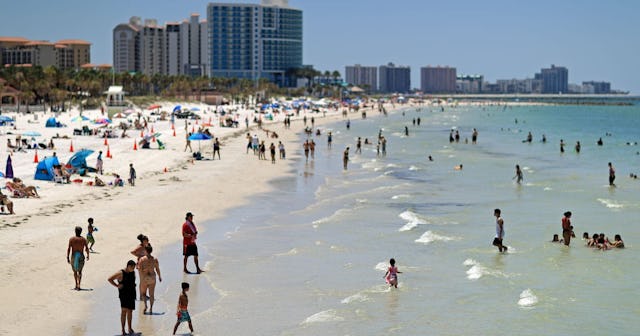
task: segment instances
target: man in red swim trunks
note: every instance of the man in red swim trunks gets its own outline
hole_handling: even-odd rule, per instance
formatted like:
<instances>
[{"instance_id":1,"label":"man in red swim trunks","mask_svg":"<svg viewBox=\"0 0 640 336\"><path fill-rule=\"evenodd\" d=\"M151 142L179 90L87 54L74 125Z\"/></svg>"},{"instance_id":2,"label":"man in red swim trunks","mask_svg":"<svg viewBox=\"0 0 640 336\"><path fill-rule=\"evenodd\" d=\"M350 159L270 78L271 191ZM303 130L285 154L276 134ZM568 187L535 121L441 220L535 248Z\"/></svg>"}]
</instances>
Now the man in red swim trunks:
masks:
<instances>
[{"instance_id":1,"label":"man in red swim trunks","mask_svg":"<svg viewBox=\"0 0 640 336\"><path fill-rule=\"evenodd\" d=\"M183 253L184 257L183 264L184 266L183 271L186 273L190 273L187 269L187 260L189 256L194 256L194 260L196 267L196 273L199 274L203 272L199 266L197 245L196 244L197 233L197 229L193 221L193 215L190 211L186 215L186 221L182 224L183 246Z\"/></svg>"}]
</instances>

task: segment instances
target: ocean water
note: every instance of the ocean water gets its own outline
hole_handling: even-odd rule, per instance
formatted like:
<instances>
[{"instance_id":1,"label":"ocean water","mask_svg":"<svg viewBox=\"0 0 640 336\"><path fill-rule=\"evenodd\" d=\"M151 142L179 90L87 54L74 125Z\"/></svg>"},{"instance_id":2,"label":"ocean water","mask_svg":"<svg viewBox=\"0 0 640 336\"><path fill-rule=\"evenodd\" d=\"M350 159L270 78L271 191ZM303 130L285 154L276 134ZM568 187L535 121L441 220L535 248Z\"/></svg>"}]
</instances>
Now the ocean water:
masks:
<instances>
[{"instance_id":1,"label":"ocean water","mask_svg":"<svg viewBox=\"0 0 640 336\"><path fill-rule=\"evenodd\" d=\"M475 106L435 108L412 108L387 116L352 117L350 131L341 122L322 128L314 160L296 162L291 176L274 182L275 192L256 196L249 205L233 210L225 220L200 225L225 229L223 233L201 241L211 295L198 295L191 310L195 328L202 334L234 335L583 335L602 331L634 336L640 329L640 291L637 285L640 269L636 250L640 243L640 180L630 179L629 173L640 173L640 146L632 145L640 139L640 105L630 106ZM602 252L583 246L582 232L604 232L609 238L621 233L627 248ZM572 211L576 236L569 247L549 242L555 232L561 234L560 223L563 212ZM495 233L494 208L502 209L509 252L501 255L491 244ZM362 154L354 154L356 137L375 139L380 129L388 141L386 158L377 156L375 145L363 145ZM382 277L392 256L401 272L398 289L390 289ZM608 161L617 169L617 188L608 187ZM351 146L349 171L342 170L342 150ZM462 142L450 144L447 137L452 127L460 131ZM513 179L516 163L523 168L524 182L519 186ZM333 149L327 149L325 133L330 129L334 135ZM478 144L471 144L471 129L478 128ZM527 132L533 132L533 143L523 143ZM572 149L577 140L583 145L579 154ZM567 144L562 155L559 150L560 138ZM412 126L412 118L421 118L421 126ZM408 126L410 135L404 137L404 126ZM605 146L595 146L601 136ZM544 133L548 142L539 141ZM463 170L452 169L462 163Z\"/></svg>"}]
</instances>

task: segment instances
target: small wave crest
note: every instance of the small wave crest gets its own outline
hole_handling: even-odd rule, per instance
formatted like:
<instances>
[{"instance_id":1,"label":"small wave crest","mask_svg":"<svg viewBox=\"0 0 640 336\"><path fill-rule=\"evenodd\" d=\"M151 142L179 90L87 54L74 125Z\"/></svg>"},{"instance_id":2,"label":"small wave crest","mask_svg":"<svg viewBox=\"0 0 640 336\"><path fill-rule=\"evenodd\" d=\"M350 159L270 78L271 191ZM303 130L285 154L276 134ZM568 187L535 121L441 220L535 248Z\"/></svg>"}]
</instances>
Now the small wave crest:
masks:
<instances>
[{"instance_id":1,"label":"small wave crest","mask_svg":"<svg viewBox=\"0 0 640 336\"><path fill-rule=\"evenodd\" d=\"M292 248L292 249L286 252L282 253L275 254L275 256L290 256L297 255L299 253L298 249L294 248Z\"/></svg>"},{"instance_id":2,"label":"small wave crest","mask_svg":"<svg viewBox=\"0 0 640 336\"><path fill-rule=\"evenodd\" d=\"M316 323L329 322L344 321L343 317L338 316L337 311L333 309L329 309L312 315L306 318L301 324L309 324Z\"/></svg>"},{"instance_id":3,"label":"small wave crest","mask_svg":"<svg viewBox=\"0 0 640 336\"><path fill-rule=\"evenodd\" d=\"M608 208L613 209L621 209L625 206L613 200L598 198L597 200L602 204Z\"/></svg>"},{"instance_id":4,"label":"small wave crest","mask_svg":"<svg viewBox=\"0 0 640 336\"><path fill-rule=\"evenodd\" d=\"M349 304L353 302L363 302L370 301L370 298L366 295L363 293L357 293L355 294L350 296L346 298L341 301L342 304Z\"/></svg>"},{"instance_id":5,"label":"small wave crest","mask_svg":"<svg viewBox=\"0 0 640 336\"><path fill-rule=\"evenodd\" d=\"M421 170L423 169L414 165L411 165L409 168L410 171L416 171Z\"/></svg>"},{"instance_id":6,"label":"small wave crest","mask_svg":"<svg viewBox=\"0 0 640 336\"><path fill-rule=\"evenodd\" d=\"M428 244L437 241L450 241L457 240L457 238L440 235L436 234L431 231L426 231L421 237L415 240L415 242L419 243Z\"/></svg>"},{"instance_id":7,"label":"small wave crest","mask_svg":"<svg viewBox=\"0 0 640 336\"><path fill-rule=\"evenodd\" d=\"M410 210L407 210L400 214L399 217L406 221L405 225L398 230L401 231L407 231L411 230L419 225L428 224L428 222L417 214Z\"/></svg>"},{"instance_id":8,"label":"small wave crest","mask_svg":"<svg viewBox=\"0 0 640 336\"><path fill-rule=\"evenodd\" d=\"M395 200L399 199L403 199L410 198L411 196L407 194L400 194L398 195L393 195L391 199Z\"/></svg>"},{"instance_id":9,"label":"small wave crest","mask_svg":"<svg viewBox=\"0 0 640 336\"><path fill-rule=\"evenodd\" d=\"M535 306L538 302L539 301L537 296L535 295L531 289L525 289L520 295L520 297L518 301L518 305L521 307L530 307Z\"/></svg>"},{"instance_id":10,"label":"small wave crest","mask_svg":"<svg viewBox=\"0 0 640 336\"><path fill-rule=\"evenodd\" d=\"M496 277L500 276L501 277L509 277L508 275L500 271L494 270L490 270L492 269L486 267L477 261L473 259L466 259L463 263L464 266L471 266L466 272L468 280L476 280L486 275L490 275Z\"/></svg>"}]
</instances>

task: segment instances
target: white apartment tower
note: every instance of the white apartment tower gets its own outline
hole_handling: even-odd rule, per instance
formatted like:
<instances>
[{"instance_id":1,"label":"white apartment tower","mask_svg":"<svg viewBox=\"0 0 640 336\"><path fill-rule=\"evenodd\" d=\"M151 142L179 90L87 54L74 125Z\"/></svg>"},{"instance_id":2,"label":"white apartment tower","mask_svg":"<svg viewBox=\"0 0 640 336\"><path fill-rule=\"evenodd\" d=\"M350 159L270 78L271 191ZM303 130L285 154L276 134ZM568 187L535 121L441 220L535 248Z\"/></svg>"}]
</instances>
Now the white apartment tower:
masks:
<instances>
[{"instance_id":1,"label":"white apartment tower","mask_svg":"<svg viewBox=\"0 0 640 336\"><path fill-rule=\"evenodd\" d=\"M377 91L378 87L377 85L378 81L378 68L375 66L362 66L359 64L352 66L346 66L345 71L346 81L351 84L359 86L367 91L372 92Z\"/></svg>"},{"instance_id":2,"label":"white apartment tower","mask_svg":"<svg viewBox=\"0 0 640 336\"><path fill-rule=\"evenodd\" d=\"M171 75L205 76L209 74L209 70L207 67L208 53L207 24L206 20L199 21L199 14L192 14L189 19L179 23L168 23L166 26L166 74Z\"/></svg>"}]
</instances>

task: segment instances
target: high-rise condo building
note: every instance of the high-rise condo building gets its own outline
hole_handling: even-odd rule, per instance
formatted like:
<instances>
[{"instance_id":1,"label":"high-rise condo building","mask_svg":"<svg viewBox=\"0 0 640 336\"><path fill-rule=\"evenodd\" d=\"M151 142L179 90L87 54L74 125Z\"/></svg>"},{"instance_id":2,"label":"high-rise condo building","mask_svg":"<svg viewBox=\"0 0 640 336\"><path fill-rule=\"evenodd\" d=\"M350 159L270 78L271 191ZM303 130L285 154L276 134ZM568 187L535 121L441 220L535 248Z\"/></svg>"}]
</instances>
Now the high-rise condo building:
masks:
<instances>
[{"instance_id":1,"label":"high-rise condo building","mask_svg":"<svg viewBox=\"0 0 640 336\"><path fill-rule=\"evenodd\" d=\"M568 69L565 67L556 67L555 65L551 65L551 68L545 68L541 69L542 89L542 94L553 94L568 93Z\"/></svg>"},{"instance_id":2,"label":"high-rise condo building","mask_svg":"<svg viewBox=\"0 0 640 336\"><path fill-rule=\"evenodd\" d=\"M202 76L207 75L208 71L207 61L209 52L207 34L207 26L206 21L199 21L199 14L192 14L189 19L176 23L169 23L164 26L159 26L155 20L145 20L143 24L139 17L132 17L127 24L118 24L113 31L113 56L115 72L135 72L150 75L156 74Z\"/></svg>"},{"instance_id":3,"label":"high-rise condo building","mask_svg":"<svg viewBox=\"0 0 640 336\"><path fill-rule=\"evenodd\" d=\"M73 69L78 69L83 65L90 63L90 49L91 43L82 40L74 39L61 40L53 43L48 41L34 41L19 37L0 37L0 63L4 66L12 65L31 66L43 66L41 67L53 66L62 70Z\"/></svg>"},{"instance_id":4,"label":"high-rise condo building","mask_svg":"<svg viewBox=\"0 0 640 336\"><path fill-rule=\"evenodd\" d=\"M385 93L409 93L411 88L410 73L410 66L396 66L392 63L388 63L387 65L383 65L379 67L379 91Z\"/></svg>"},{"instance_id":5,"label":"high-rise condo building","mask_svg":"<svg viewBox=\"0 0 640 336\"><path fill-rule=\"evenodd\" d=\"M455 67L434 67L428 66L421 68L421 89L423 93L456 93L456 80L457 76Z\"/></svg>"},{"instance_id":6,"label":"high-rise condo building","mask_svg":"<svg viewBox=\"0 0 640 336\"><path fill-rule=\"evenodd\" d=\"M303 15L301 10L289 7L288 0L262 0L261 4L209 3L207 10L207 20L209 28L210 67L212 76L219 77L230 77L252 79L266 78L275 83L282 86L289 86L294 85L293 81L292 70L302 67L303 61Z\"/></svg>"},{"instance_id":7,"label":"high-rise condo building","mask_svg":"<svg viewBox=\"0 0 640 336\"><path fill-rule=\"evenodd\" d=\"M209 53L208 42L207 24L206 20L199 20L199 14L192 14L189 19L178 23L167 23L166 28L166 66L165 73L169 75L177 75L182 74L192 76L203 76L208 75L209 71L208 54Z\"/></svg>"},{"instance_id":8,"label":"high-rise condo building","mask_svg":"<svg viewBox=\"0 0 640 336\"><path fill-rule=\"evenodd\" d=\"M375 66L362 66L358 64L351 66L345 66L345 75L347 83L359 86L366 91L373 92L377 91L378 87L377 82L378 84L378 68Z\"/></svg>"}]
</instances>

